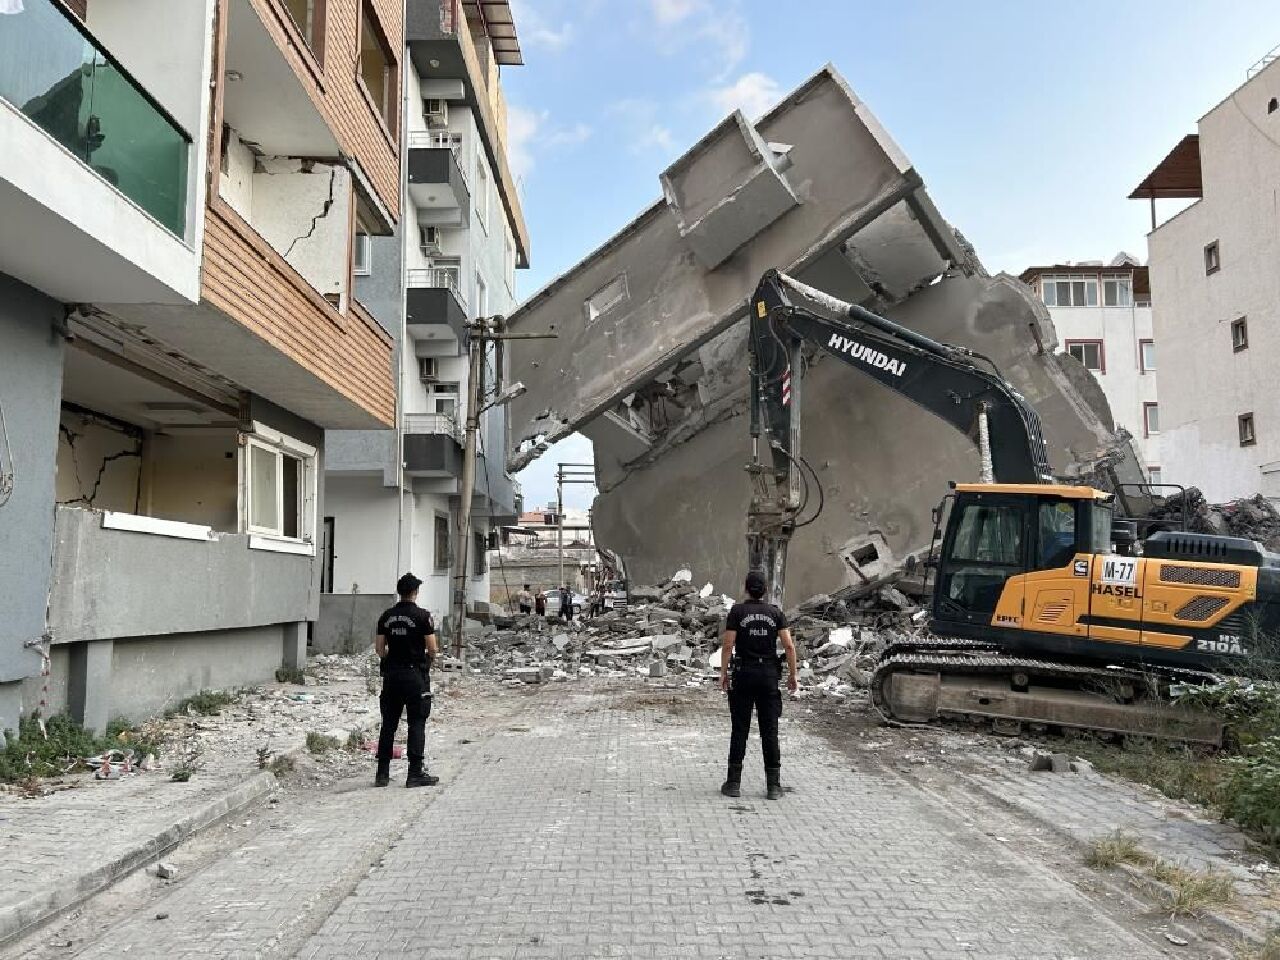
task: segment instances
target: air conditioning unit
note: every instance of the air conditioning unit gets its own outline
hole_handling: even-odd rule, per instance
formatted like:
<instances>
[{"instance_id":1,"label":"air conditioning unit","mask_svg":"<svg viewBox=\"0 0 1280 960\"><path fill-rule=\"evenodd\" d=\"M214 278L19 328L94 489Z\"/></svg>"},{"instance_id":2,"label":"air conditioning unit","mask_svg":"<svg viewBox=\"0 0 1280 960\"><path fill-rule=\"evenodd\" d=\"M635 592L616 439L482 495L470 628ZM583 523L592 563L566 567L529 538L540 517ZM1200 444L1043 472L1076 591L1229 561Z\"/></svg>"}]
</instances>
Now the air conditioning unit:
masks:
<instances>
[{"instance_id":1,"label":"air conditioning unit","mask_svg":"<svg viewBox=\"0 0 1280 960\"><path fill-rule=\"evenodd\" d=\"M441 249L441 228L434 226L420 226L420 245L423 252L430 253L439 253Z\"/></svg>"},{"instance_id":2,"label":"air conditioning unit","mask_svg":"<svg viewBox=\"0 0 1280 960\"><path fill-rule=\"evenodd\" d=\"M433 357L419 357L419 377L422 382L433 382L438 379L437 364L437 358Z\"/></svg>"},{"instance_id":3,"label":"air conditioning unit","mask_svg":"<svg viewBox=\"0 0 1280 960\"><path fill-rule=\"evenodd\" d=\"M424 114L426 122L429 127L443 127L448 125L448 101L441 99L433 99L429 98L423 100L424 108Z\"/></svg>"}]
</instances>

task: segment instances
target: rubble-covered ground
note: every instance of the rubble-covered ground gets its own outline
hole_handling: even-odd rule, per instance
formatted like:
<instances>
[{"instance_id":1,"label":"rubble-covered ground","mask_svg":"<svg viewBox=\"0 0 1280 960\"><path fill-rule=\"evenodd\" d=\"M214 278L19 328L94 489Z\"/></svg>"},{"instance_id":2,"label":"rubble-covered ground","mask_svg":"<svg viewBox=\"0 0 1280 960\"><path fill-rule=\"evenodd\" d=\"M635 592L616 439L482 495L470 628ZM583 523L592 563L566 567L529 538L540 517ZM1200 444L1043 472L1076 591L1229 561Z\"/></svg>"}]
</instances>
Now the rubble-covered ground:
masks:
<instances>
[{"instance_id":1,"label":"rubble-covered ground","mask_svg":"<svg viewBox=\"0 0 1280 960\"><path fill-rule=\"evenodd\" d=\"M498 678L512 684L539 683L597 676L683 677L690 687L715 682L719 669L719 651L725 616L734 601L708 584L697 588L688 570L681 570L662 585L632 588L630 607L568 622L531 615L494 617L492 623L478 628L468 639L467 669L472 673ZM919 631L925 617L917 599L892 584L832 596L818 595L785 612L796 643L802 690L839 698L847 696L866 683L870 666L885 644ZM458 663L446 661L445 667L458 668Z\"/></svg>"}]
</instances>

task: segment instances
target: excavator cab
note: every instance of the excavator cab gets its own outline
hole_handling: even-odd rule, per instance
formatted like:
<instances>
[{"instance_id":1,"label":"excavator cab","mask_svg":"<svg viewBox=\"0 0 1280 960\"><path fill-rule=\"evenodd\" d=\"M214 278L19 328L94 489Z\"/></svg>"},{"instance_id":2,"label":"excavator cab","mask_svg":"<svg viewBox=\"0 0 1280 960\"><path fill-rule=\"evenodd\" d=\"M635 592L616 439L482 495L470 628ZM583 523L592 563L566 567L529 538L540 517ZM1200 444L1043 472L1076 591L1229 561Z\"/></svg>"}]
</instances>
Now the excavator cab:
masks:
<instances>
[{"instance_id":1,"label":"excavator cab","mask_svg":"<svg viewBox=\"0 0 1280 960\"><path fill-rule=\"evenodd\" d=\"M1026 629L1032 620L1050 629L1074 625L1087 607L1092 555L1112 550L1112 504L1108 496L1091 488L1041 484L965 484L956 486L938 561L933 613L936 632L991 641L1007 631Z\"/></svg>"}]
</instances>

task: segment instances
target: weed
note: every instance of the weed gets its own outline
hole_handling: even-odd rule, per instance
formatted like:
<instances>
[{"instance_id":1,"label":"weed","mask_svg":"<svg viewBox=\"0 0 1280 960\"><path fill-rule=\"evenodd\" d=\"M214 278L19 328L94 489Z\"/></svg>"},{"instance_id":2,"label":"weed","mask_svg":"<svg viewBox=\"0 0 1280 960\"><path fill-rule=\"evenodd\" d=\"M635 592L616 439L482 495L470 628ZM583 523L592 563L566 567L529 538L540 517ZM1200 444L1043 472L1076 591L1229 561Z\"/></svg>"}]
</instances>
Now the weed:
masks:
<instances>
[{"instance_id":1,"label":"weed","mask_svg":"<svg viewBox=\"0 0 1280 960\"><path fill-rule=\"evenodd\" d=\"M1141 865L1151 862L1151 856L1143 851L1135 839L1119 830L1094 839L1090 844L1086 852L1085 861L1088 866L1100 869L1110 869L1122 863Z\"/></svg>"},{"instance_id":2,"label":"weed","mask_svg":"<svg viewBox=\"0 0 1280 960\"><path fill-rule=\"evenodd\" d=\"M264 770L268 768L273 752L270 748L265 745L256 749L256 755L257 765L259 770Z\"/></svg>"},{"instance_id":3,"label":"weed","mask_svg":"<svg viewBox=\"0 0 1280 960\"><path fill-rule=\"evenodd\" d=\"M199 770L196 766L183 762L174 767L170 779L174 782L188 782L191 778Z\"/></svg>"},{"instance_id":4,"label":"weed","mask_svg":"<svg viewBox=\"0 0 1280 960\"><path fill-rule=\"evenodd\" d=\"M1230 903L1235 893L1234 882L1229 875L1216 871L1193 871L1167 861L1157 860L1147 870L1148 876L1170 887L1166 906L1172 915L1199 914L1207 907Z\"/></svg>"},{"instance_id":5,"label":"weed","mask_svg":"<svg viewBox=\"0 0 1280 960\"><path fill-rule=\"evenodd\" d=\"M280 667L275 672L275 677L277 682L291 684L300 686L305 684L305 674L303 670L298 668Z\"/></svg>"},{"instance_id":6,"label":"weed","mask_svg":"<svg viewBox=\"0 0 1280 960\"><path fill-rule=\"evenodd\" d=\"M295 759L290 755L278 755L271 760L267 768L279 779L294 771L296 764Z\"/></svg>"},{"instance_id":7,"label":"weed","mask_svg":"<svg viewBox=\"0 0 1280 960\"><path fill-rule=\"evenodd\" d=\"M64 713L48 718L42 734L37 718L29 717L20 721L17 738L7 732L5 749L0 750L0 782L23 783L31 779L58 776L79 766L83 758L98 755L110 749L133 749L139 759L159 749L159 740L128 726L127 721L113 720L104 736L98 737Z\"/></svg>"},{"instance_id":8,"label":"weed","mask_svg":"<svg viewBox=\"0 0 1280 960\"><path fill-rule=\"evenodd\" d=\"M361 731L357 730L353 730L349 733L346 745L347 750L358 751L363 748L364 738Z\"/></svg>"},{"instance_id":9,"label":"weed","mask_svg":"<svg viewBox=\"0 0 1280 960\"><path fill-rule=\"evenodd\" d=\"M309 731L306 735L306 748L311 754L322 755L332 750L339 749L344 745L338 738L319 733L315 731Z\"/></svg>"},{"instance_id":10,"label":"weed","mask_svg":"<svg viewBox=\"0 0 1280 960\"><path fill-rule=\"evenodd\" d=\"M1243 945L1237 948L1235 955L1235 960L1280 960L1280 928L1271 932L1260 945Z\"/></svg>"},{"instance_id":11,"label":"weed","mask_svg":"<svg viewBox=\"0 0 1280 960\"><path fill-rule=\"evenodd\" d=\"M173 716L192 713L207 716L218 715L222 708L236 702L239 696L238 692L221 690L203 690L180 702L165 714L169 716Z\"/></svg>"},{"instance_id":12,"label":"weed","mask_svg":"<svg viewBox=\"0 0 1280 960\"><path fill-rule=\"evenodd\" d=\"M1280 736L1272 736L1245 750L1244 755L1225 759L1223 763L1229 772L1221 805L1225 815L1258 834L1272 846L1280 846Z\"/></svg>"}]
</instances>

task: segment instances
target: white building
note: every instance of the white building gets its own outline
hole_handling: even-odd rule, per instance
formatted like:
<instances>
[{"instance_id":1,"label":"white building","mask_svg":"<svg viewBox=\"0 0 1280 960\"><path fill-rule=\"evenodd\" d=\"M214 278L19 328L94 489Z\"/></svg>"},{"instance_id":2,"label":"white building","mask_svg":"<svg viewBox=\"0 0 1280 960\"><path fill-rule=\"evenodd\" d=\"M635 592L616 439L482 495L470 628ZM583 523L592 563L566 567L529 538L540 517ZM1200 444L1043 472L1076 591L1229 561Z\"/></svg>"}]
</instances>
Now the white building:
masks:
<instances>
[{"instance_id":1,"label":"white building","mask_svg":"<svg viewBox=\"0 0 1280 960\"><path fill-rule=\"evenodd\" d=\"M482 419L476 482L473 491L460 490L468 369L467 321L482 316L509 315L515 307L515 269L528 266L528 236L506 152L506 109L500 84L499 66L522 63L515 27L505 3L413 0L408 7L405 85L407 152L404 227L399 238L369 239L366 258L357 267L357 290L376 315L393 317L398 342L400 431L333 433L326 468L325 586L315 644L322 650L364 647L380 608L389 603L398 574L411 570L424 581L419 600L441 623L448 612L458 544L461 496L473 497L466 590L469 605L490 601L489 548L496 547L499 528L514 522L520 513L518 486L505 471L506 415L503 407L492 408ZM502 359L492 351L485 360L485 391L493 391Z\"/></svg>"},{"instance_id":2,"label":"white building","mask_svg":"<svg viewBox=\"0 0 1280 960\"><path fill-rule=\"evenodd\" d=\"M1280 180L1280 65L1272 59L1258 65L1249 80L1198 121L1198 133L1186 136L1130 195L1151 202L1153 230L1148 237L1156 335L1160 343L1162 376L1166 387L1161 410L1164 475L1168 481L1200 487L1212 502L1260 493L1280 499L1280 392L1276 387L1280 347L1280 236L1277 230L1276 185ZM1163 224L1156 226L1156 199L1195 200Z\"/></svg>"},{"instance_id":3,"label":"white building","mask_svg":"<svg viewBox=\"0 0 1280 960\"><path fill-rule=\"evenodd\" d=\"M1104 266L1101 261L1028 267L1019 277L1034 289L1048 307L1063 351L1077 358L1095 376L1109 404L1116 426L1129 431L1154 484L1169 477L1163 461L1156 374L1156 350L1148 269L1123 252Z\"/></svg>"}]
</instances>

